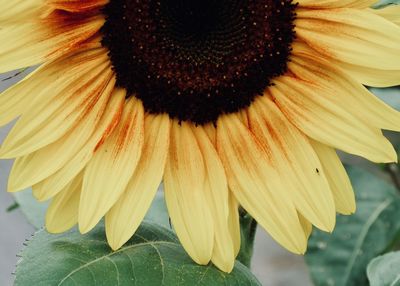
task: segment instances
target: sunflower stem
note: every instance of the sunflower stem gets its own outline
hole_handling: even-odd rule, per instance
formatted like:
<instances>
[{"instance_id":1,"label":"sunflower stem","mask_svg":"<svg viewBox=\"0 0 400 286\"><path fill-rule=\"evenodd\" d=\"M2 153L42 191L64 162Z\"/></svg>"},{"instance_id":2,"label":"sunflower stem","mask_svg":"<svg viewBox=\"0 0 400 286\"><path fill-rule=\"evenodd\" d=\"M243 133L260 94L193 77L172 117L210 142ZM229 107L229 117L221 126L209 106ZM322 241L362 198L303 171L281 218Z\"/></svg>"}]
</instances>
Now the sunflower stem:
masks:
<instances>
[{"instance_id":1,"label":"sunflower stem","mask_svg":"<svg viewBox=\"0 0 400 286\"><path fill-rule=\"evenodd\" d=\"M238 255L237 260L249 268L251 267L251 260L253 255L253 251L256 232L257 228L257 224L256 220L247 213L241 210L240 213L241 236L241 246L240 251Z\"/></svg>"},{"instance_id":2,"label":"sunflower stem","mask_svg":"<svg viewBox=\"0 0 400 286\"><path fill-rule=\"evenodd\" d=\"M400 171L398 166L396 165L398 164L390 163L392 164L387 164L385 167L386 170L389 174L390 175L393 182L393 183L399 192L400 190Z\"/></svg>"}]
</instances>

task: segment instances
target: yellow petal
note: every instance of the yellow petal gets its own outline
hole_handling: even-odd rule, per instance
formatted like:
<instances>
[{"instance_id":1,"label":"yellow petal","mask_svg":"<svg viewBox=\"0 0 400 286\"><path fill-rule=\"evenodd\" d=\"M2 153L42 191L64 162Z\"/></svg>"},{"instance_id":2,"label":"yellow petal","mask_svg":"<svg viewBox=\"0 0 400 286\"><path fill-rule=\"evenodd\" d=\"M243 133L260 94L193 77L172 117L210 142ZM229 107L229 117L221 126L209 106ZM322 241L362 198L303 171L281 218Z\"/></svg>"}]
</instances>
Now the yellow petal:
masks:
<instances>
[{"instance_id":1,"label":"yellow petal","mask_svg":"<svg viewBox=\"0 0 400 286\"><path fill-rule=\"evenodd\" d=\"M65 11L73 13L80 13L87 12L91 10L98 9L105 5L110 1L108 0L84 0L86 1L78 0L47 0L47 6L51 7L51 9L56 10L56 9Z\"/></svg>"},{"instance_id":2,"label":"yellow petal","mask_svg":"<svg viewBox=\"0 0 400 286\"><path fill-rule=\"evenodd\" d=\"M400 70L391 70L377 69L360 66L332 60L332 64L340 67L357 81L367 86L384 88L387 87L397 86L400 82Z\"/></svg>"},{"instance_id":3,"label":"yellow petal","mask_svg":"<svg viewBox=\"0 0 400 286\"><path fill-rule=\"evenodd\" d=\"M40 201L44 201L55 195L63 189L78 173L82 171L92 157L95 151L112 132L119 122L120 120L124 103L126 94L124 90L120 89L116 89L112 95L105 111L98 125L95 126L95 130L79 151L60 169L52 175L32 187L34 196Z\"/></svg>"},{"instance_id":4,"label":"yellow petal","mask_svg":"<svg viewBox=\"0 0 400 286\"><path fill-rule=\"evenodd\" d=\"M214 146L216 146L216 129L213 123L209 123L211 124L205 124L203 127L204 130L209 138L209 139Z\"/></svg>"},{"instance_id":5,"label":"yellow petal","mask_svg":"<svg viewBox=\"0 0 400 286\"><path fill-rule=\"evenodd\" d=\"M82 117L75 128L55 142L35 152L16 159L9 177L8 191L13 192L25 189L43 180L56 172L70 161L84 146L91 136L98 124L104 112L115 84L115 80L111 80L97 102L87 116Z\"/></svg>"},{"instance_id":6,"label":"yellow petal","mask_svg":"<svg viewBox=\"0 0 400 286\"><path fill-rule=\"evenodd\" d=\"M398 5L390 5L380 9L372 9L369 11L380 16L398 25L400 25L400 5L396 4Z\"/></svg>"},{"instance_id":7,"label":"yellow petal","mask_svg":"<svg viewBox=\"0 0 400 286\"><path fill-rule=\"evenodd\" d=\"M183 246L192 259L199 264L208 264L211 259L214 245L214 227L212 215L204 193L206 173L204 161L195 137L189 123L184 122L180 125L175 119L172 124L169 154L164 175L165 197L172 223Z\"/></svg>"},{"instance_id":8,"label":"yellow petal","mask_svg":"<svg viewBox=\"0 0 400 286\"><path fill-rule=\"evenodd\" d=\"M340 61L360 66L371 68L393 70L400 70L400 27L366 10L347 9L317 10L308 9L297 11L298 17L295 24L297 36L324 55L334 58Z\"/></svg>"},{"instance_id":9,"label":"yellow petal","mask_svg":"<svg viewBox=\"0 0 400 286\"><path fill-rule=\"evenodd\" d=\"M38 68L19 82L1 93L0 94L0 127L8 123L25 112L30 110L36 103L47 96L46 92L43 92L46 87L51 86L51 90L55 89L54 85L57 79L65 75L64 81L71 75L65 72L74 65L74 60L69 57L65 57L56 61L47 63ZM84 54L79 54L76 58L76 60L82 61ZM85 73L90 70L81 65L81 67ZM62 82L57 82L57 87L58 85Z\"/></svg>"},{"instance_id":10,"label":"yellow petal","mask_svg":"<svg viewBox=\"0 0 400 286\"><path fill-rule=\"evenodd\" d=\"M396 85L400 82L400 70L389 70L373 68L366 67L348 63L342 62L336 59L329 58L328 60L330 69L337 67L336 70L340 67L342 71L341 74L344 72L354 79L355 81L368 86L381 87L388 87ZM292 53L294 57L300 57L298 56L308 57L308 59L312 59L325 57L324 55L320 54L303 42L295 41L292 45L293 51Z\"/></svg>"},{"instance_id":11,"label":"yellow petal","mask_svg":"<svg viewBox=\"0 0 400 286\"><path fill-rule=\"evenodd\" d=\"M310 137L318 141L349 153L361 156L375 162L392 162L397 160L397 155L390 143L377 128L372 128L368 122L363 121L350 112L343 108L343 103L338 104L336 99L337 95L336 90L331 90L318 82L308 82L293 77L283 76L275 81L276 86L269 88L275 102L289 120L303 132Z\"/></svg>"},{"instance_id":12,"label":"yellow petal","mask_svg":"<svg viewBox=\"0 0 400 286\"><path fill-rule=\"evenodd\" d=\"M113 73L110 68L105 50L101 49L94 55L88 52L86 56L93 59L82 62L82 55L71 58L70 67L64 71L64 75L54 79L54 83L44 87L42 91L44 96L39 95L41 100L35 103L34 108L31 108L22 115L5 140L0 150L0 156L3 158L10 158L22 156L39 149L55 141L63 136L91 112L93 108L104 93L112 91L108 86L114 84ZM24 95L29 97L29 93Z\"/></svg>"},{"instance_id":13,"label":"yellow petal","mask_svg":"<svg viewBox=\"0 0 400 286\"><path fill-rule=\"evenodd\" d=\"M205 186L204 193L214 221L214 230L215 234L212 261L218 268L225 272L231 272L234 266L235 258L234 247L229 227L229 195L228 186L223 166L215 149L203 127L193 127L192 129L203 157L206 171Z\"/></svg>"},{"instance_id":14,"label":"yellow petal","mask_svg":"<svg viewBox=\"0 0 400 286\"><path fill-rule=\"evenodd\" d=\"M236 198L235 198L233 193L231 191L229 194L229 208L228 225L231 236L233 242L234 252L234 256L235 258L238 254L240 250L241 240L241 233L239 215L239 205Z\"/></svg>"},{"instance_id":15,"label":"yellow petal","mask_svg":"<svg viewBox=\"0 0 400 286\"><path fill-rule=\"evenodd\" d=\"M400 113L379 99L369 91L362 85L344 73L342 70L335 67L329 62L314 56L297 55L293 57L289 65L289 69L297 78L314 83L327 89L320 97L328 97L337 105L358 117L362 120L379 129L384 129L396 131L400 131Z\"/></svg>"},{"instance_id":16,"label":"yellow petal","mask_svg":"<svg viewBox=\"0 0 400 286\"><path fill-rule=\"evenodd\" d=\"M84 44L83 42L98 32L104 23L104 16L80 17L73 17L63 16L62 13L52 13L49 17L35 21L16 23L4 26L0 30L0 73L39 64L51 59L55 59L73 50L77 50Z\"/></svg>"},{"instance_id":17,"label":"yellow petal","mask_svg":"<svg viewBox=\"0 0 400 286\"><path fill-rule=\"evenodd\" d=\"M7 0L0 0L0 6L2 10L0 17L0 26L8 25L10 24L31 21L31 19L39 17L40 13L40 10L43 6L44 0L15 0L11 1Z\"/></svg>"},{"instance_id":18,"label":"yellow petal","mask_svg":"<svg viewBox=\"0 0 400 286\"><path fill-rule=\"evenodd\" d=\"M346 7L349 8L366 8L371 6L377 2L377 0L339 0L341 1L335 0L298 0L300 7L304 7L316 9L315 8L327 9L340 8Z\"/></svg>"},{"instance_id":19,"label":"yellow petal","mask_svg":"<svg viewBox=\"0 0 400 286\"><path fill-rule=\"evenodd\" d=\"M351 183L345 170L341 162L334 149L330 147L320 143L316 141L312 141L312 144L320 159L323 167L323 169L327 176L335 202L337 212L348 215L354 213L356 209L355 197Z\"/></svg>"},{"instance_id":20,"label":"yellow petal","mask_svg":"<svg viewBox=\"0 0 400 286\"><path fill-rule=\"evenodd\" d=\"M106 215L106 232L109 245L115 250L120 248L133 235L143 219L154 197L161 182L168 152L169 142L170 121L168 115L146 115L144 123L144 144L142 154L140 160L133 176L130 181L126 190Z\"/></svg>"},{"instance_id":21,"label":"yellow petal","mask_svg":"<svg viewBox=\"0 0 400 286\"><path fill-rule=\"evenodd\" d=\"M354 65L377 69L399 71L400 69L400 27L389 21L366 10L348 9L327 9L323 10L305 9L299 9L297 12L298 17L295 23L296 27L296 35L302 40L321 53L329 57Z\"/></svg>"},{"instance_id":22,"label":"yellow petal","mask_svg":"<svg viewBox=\"0 0 400 286\"><path fill-rule=\"evenodd\" d=\"M101 147L97 150L85 169L81 199L79 210L79 228L82 233L86 233L92 229L109 210L119 198L125 190L135 170L141 154L144 138L144 113L142 103L133 97L126 101L121 121L118 126Z\"/></svg>"},{"instance_id":23,"label":"yellow petal","mask_svg":"<svg viewBox=\"0 0 400 286\"><path fill-rule=\"evenodd\" d=\"M299 219L304 231L306 238L308 239L312 232L312 224L305 218L301 214L297 214L299 215Z\"/></svg>"},{"instance_id":24,"label":"yellow petal","mask_svg":"<svg viewBox=\"0 0 400 286\"><path fill-rule=\"evenodd\" d=\"M73 227L77 223L78 219L78 212L83 176L83 174L81 173L61 191L58 195L54 197L50 204L46 214L46 220L45 222L47 231L51 233L61 233L66 231Z\"/></svg>"},{"instance_id":25,"label":"yellow petal","mask_svg":"<svg viewBox=\"0 0 400 286\"><path fill-rule=\"evenodd\" d=\"M277 172L278 178L283 186L283 192L287 197L286 199L292 201L298 211L305 216L308 220L319 228L326 231L332 231L334 227L336 215L334 201L328 183L317 155L304 134L291 124L269 97L264 96L259 98L249 109L249 120L251 130L258 140L263 143L269 152L270 160Z\"/></svg>"},{"instance_id":26,"label":"yellow petal","mask_svg":"<svg viewBox=\"0 0 400 286\"><path fill-rule=\"evenodd\" d=\"M241 205L265 228L271 235L274 239L289 250L296 253L304 253L306 246L306 240L291 198L287 197L284 188L280 182L280 178L269 162L268 153L249 130L243 124L235 114L221 116L218 121L217 134L217 144L218 150L226 171L229 186Z\"/></svg>"}]
</instances>

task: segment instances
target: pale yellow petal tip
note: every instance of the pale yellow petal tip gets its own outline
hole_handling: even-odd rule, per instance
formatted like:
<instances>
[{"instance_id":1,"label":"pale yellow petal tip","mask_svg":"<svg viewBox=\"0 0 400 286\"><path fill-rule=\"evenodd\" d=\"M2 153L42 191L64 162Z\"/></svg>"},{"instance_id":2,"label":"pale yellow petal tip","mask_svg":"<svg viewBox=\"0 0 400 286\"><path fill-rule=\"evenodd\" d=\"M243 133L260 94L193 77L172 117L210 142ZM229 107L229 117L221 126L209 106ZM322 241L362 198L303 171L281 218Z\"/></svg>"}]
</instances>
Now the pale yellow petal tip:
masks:
<instances>
[{"instance_id":1,"label":"pale yellow petal tip","mask_svg":"<svg viewBox=\"0 0 400 286\"><path fill-rule=\"evenodd\" d=\"M32 188L33 192L32 193L34 198L39 202L44 202L48 200L49 199L51 198L46 197L44 193L45 193L38 189L35 189L33 186Z\"/></svg>"},{"instance_id":2,"label":"pale yellow petal tip","mask_svg":"<svg viewBox=\"0 0 400 286\"><path fill-rule=\"evenodd\" d=\"M125 243L118 242L115 240L111 240L109 239L107 240L110 247L113 251L116 251L120 249L124 244Z\"/></svg>"},{"instance_id":3,"label":"pale yellow petal tip","mask_svg":"<svg viewBox=\"0 0 400 286\"><path fill-rule=\"evenodd\" d=\"M106 233L107 241L110 247L113 251L116 251L122 247L129 239L124 240L120 235L119 237L112 231L107 231L107 225L106 227Z\"/></svg>"},{"instance_id":4,"label":"pale yellow petal tip","mask_svg":"<svg viewBox=\"0 0 400 286\"><path fill-rule=\"evenodd\" d=\"M392 145L389 146L391 146L390 151L387 155L389 156L382 162L384 163L396 163L397 165L398 161L398 157L397 153Z\"/></svg>"},{"instance_id":5,"label":"pale yellow petal tip","mask_svg":"<svg viewBox=\"0 0 400 286\"><path fill-rule=\"evenodd\" d=\"M66 230L61 229L56 225L52 225L54 224L48 223L46 221L45 227L48 233L49 232L51 234L59 234L65 232Z\"/></svg>"},{"instance_id":6,"label":"pale yellow petal tip","mask_svg":"<svg viewBox=\"0 0 400 286\"><path fill-rule=\"evenodd\" d=\"M8 159L10 158L7 158L6 153L6 151L4 147L2 145L0 148L0 159Z\"/></svg>"},{"instance_id":7,"label":"pale yellow petal tip","mask_svg":"<svg viewBox=\"0 0 400 286\"><path fill-rule=\"evenodd\" d=\"M11 186L10 183L7 187L7 192L10 193L15 193L23 190L16 188L15 186Z\"/></svg>"},{"instance_id":8,"label":"pale yellow petal tip","mask_svg":"<svg viewBox=\"0 0 400 286\"><path fill-rule=\"evenodd\" d=\"M223 272L228 273L228 274L232 272L234 267L234 261L229 261L231 262L227 262L223 264L219 263L213 262L214 266L216 267Z\"/></svg>"},{"instance_id":9,"label":"pale yellow petal tip","mask_svg":"<svg viewBox=\"0 0 400 286\"><path fill-rule=\"evenodd\" d=\"M13 159L19 156L17 155L19 154L13 154L13 152L12 148L8 147L4 144L0 147L0 159Z\"/></svg>"},{"instance_id":10,"label":"pale yellow petal tip","mask_svg":"<svg viewBox=\"0 0 400 286\"><path fill-rule=\"evenodd\" d=\"M202 255L203 256L194 255L186 250L187 253L191 258L194 262L200 265L208 265L210 263L211 259L211 254L210 256Z\"/></svg>"},{"instance_id":11,"label":"pale yellow petal tip","mask_svg":"<svg viewBox=\"0 0 400 286\"><path fill-rule=\"evenodd\" d=\"M232 254L233 254L233 252L231 253L226 253L225 257L219 256L221 255L216 255L214 254L211 260L211 261L214 265L216 267L220 270L226 273L231 273L234 267L235 263L235 259Z\"/></svg>"},{"instance_id":12,"label":"pale yellow petal tip","mask_svg":"<svg viewBox=\"0 0 400 286\"><path fill-rule=\"evenodd\" d=\"M75 225L73 224L60 224L56 221L52 219L51 219L49 215L46 215L45 222L45 228L48 233L53 234L59 234L69 230Z\"/></svg>"},{"instance_id":13,"label":"pale yellow petal tip","mask_svg":"<svg viewBox=\"0 0 400 286\"><path fill-rule=\"evenodd\" d=\"M334 229L336 224L336 212L334 211L330 213L326 213L324 217L321 217L320 223L317 225L314 223L315 226L319 229L325 232L331 233Z\"/></svg>"},{"instance_id":14,"label":"pale yellow petal tip","mask_svg":"<svg viewBox=\"0 0 400 286\"><path fill-rule=\"evenodd\" d=\"M293 253L293 254L302 255L306 252L307 248L308 239L304 236L299 233L299 236L297 240L295 241L291 241L291 242L286 244L282 244L282 241L277 240L277 242L281 244L284 248Z\"/></svg>"},{"instance_id":15,"label":"pale yellow petal tip","mask_svg":"<svg viewBox=\"0 0 400 286\"><path fill-rule=\"evenodd\" d=\"M345 215L349 216L355 214L357 210L355 204L353 204L351 205L345 209L342 209L338 210L338 213L342 214L340 215Z\"/></svg>"},{"instance_id":16,"label":"pale yellow petal tip","mask_svg":"<svg viewBox=\"0 0 400 286\"><path fill-rule=\"evenodd\" d=\"M300 255L304 255L307 249L307 242L306 242L302 245L293 245L293 247L289 248L285 247L286 249L295 254Z\"/></svg>"},{"instance_id":17,"label":"pale yellow petal tip","mask_svg":"<svg viewBox=\"0 0 400 286\"><path fill-rule=\"evenodd\" d=\"M79 221L78 225L79 227L79 231L81 234L85 234L92 230L98 222L94 223L93 222L84 220L85 219L80 218Z\"/></svg>"}]
</instances>

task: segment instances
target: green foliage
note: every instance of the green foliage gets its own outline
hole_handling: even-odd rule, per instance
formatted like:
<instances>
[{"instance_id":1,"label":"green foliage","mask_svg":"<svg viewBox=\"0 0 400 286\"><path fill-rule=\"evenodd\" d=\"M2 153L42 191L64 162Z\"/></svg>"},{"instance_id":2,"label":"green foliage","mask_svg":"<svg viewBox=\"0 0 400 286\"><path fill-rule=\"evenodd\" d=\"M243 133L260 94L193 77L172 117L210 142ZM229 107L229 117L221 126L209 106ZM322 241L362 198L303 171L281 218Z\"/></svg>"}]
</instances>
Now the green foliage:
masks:
<instances>
[{"instance_id":1,"label":"green foliage","mask_svg":"<svg viewBox=\"0 0 400 286\"><path fill-rule=\"evenodd\" d=\"M393 4L400 4L400 0L382 0L380 1L373 7L377 8L381 8L388 5Z\"/></svg>"},{"instance_id":2,"label":"green foliage","mask_svg":"<svg viewBox=\"0 0 400 286\"><path fill-rule=\"evenodd\" d=\"M400 286L400 252L392 252L376 258L371 261L368 266L367 271L368 278L371 286Z\"/></svg>"},{"instance_id":3,"label":"green foliage","mask_svg":"<svg viewBox=\"0 0 400 286\"><path fill-rule=\"evenodd\" d=\"M19 208L19 204L15 202L13 204L8 207L7 206L6 212L12 212L17 209Z\"/></svg>"},{"instance_id":4,"label":"green foliage","mask_svg":"<svg viewBox=\"0 0 400 286\"><path fill-rule=\"evenodd\" d=\"M171 228L168 214L162 192L158 192L146 216L145 221L131 240L118 251L112 252L107 243L104 233L104 227L101 223L95 230L86 235L82 235L75 229L62 235L52 235L43 230L39 231L27 245L17 266L15 286L36 285L42 286L59 285L83 285L87 286L94 285L192 285L261 285L246 267L237 261L233 273L229 274L221 272L212 265L202 266L195 264L187 255L179 243ZM39 203L33 198L31 190L15 193L15 199L30 223L38 229L44 225L44 218L48 203ZM252 249L253 239L246 249L250 254ZM251 254L247 259L251 259Z\"/></svg>"},{"instance_id":5,"label":"green foliage","mask_svg":"<svg viewBox=\"0 0 400 286\"><path fill-rule=\"evenodd\" d=\"M367 285L366 268L370 260L384 252L397 236L400 229L400 197L395 188L369 173L358 168L352 167L347 168L357 196L357 213L351 216L338 216L336 228L332 235L314 230L309 243L309 248L306 258L315 285L329 285L352 286Z\"/></svg>"},{"instance_id":6,"label":"green foliage","mask_svg":"<svg viewBox=\"0 0 400 286\"><path fill-rule=\"evenodd\" d=\"M32 194L31 189L19 192L13 194L16 202L23 213L26 217L30 224L32 224L36 229L40 229L44 225L45 213L49 203L40 203L36 201Z\"/></svg>"},{"instance_id":7,"label":"green foliage","mask_svg":"<svg viewBox=\"0 0 400 286\"><path fill-rule=\"evenodd\" d=\"M240 250L237 259L239 261L246 266L249 267L251 266L251 260L253 255L254 243L256 233L257 229L257 223L248 213L241 212L240 217L241 237L241 241Z\"/></svg>"},{"instance_id":8,"label":"green foliage","mask_svg":"<svg viewBox=\"0 0 400 286\"><path fill-rule=\"evenodd\" d=\"M202 266L195 264L187 255L178 242L173 232L156 224L143 223L132 239L119 250L114 252L108 247L104 233L104 226L100 224L88 234L82 235L75 229L67 233L59 235L51 235L42 230L35 234L22 253L21 261L17 265L15 286L76 285L143 285L150 286L169 285L198 286L227 285L237 286L248 285L261 285L245 266L237 262L232 273L228 274L221 272L212 265Z\"/></svg>"}]
</instances>

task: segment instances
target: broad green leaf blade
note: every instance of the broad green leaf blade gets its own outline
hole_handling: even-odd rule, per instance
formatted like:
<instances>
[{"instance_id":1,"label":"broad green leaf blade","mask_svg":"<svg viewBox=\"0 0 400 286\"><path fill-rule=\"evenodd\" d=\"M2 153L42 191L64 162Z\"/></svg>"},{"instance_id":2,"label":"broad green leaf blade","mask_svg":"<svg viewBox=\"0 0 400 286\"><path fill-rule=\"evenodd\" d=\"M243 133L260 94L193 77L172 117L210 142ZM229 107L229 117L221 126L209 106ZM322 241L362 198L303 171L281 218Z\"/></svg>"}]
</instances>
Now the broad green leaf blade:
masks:
<instances>
[{"instance_id":1,"label":"broad green leaf blade","mask_svg":"<svg viewBox=\"0 0 400 286\"><path fill-rule=\"evenodd\" d=\"M118 251L112 252L106 242L103 225L98 225L90 234L82 235L75 229L62 235L52 235L40 230L27 245L17 266L15 286L80 285L90 286L95 285L135 285L158 286L162 285L171 286L179 285L188 286L197 285L201 286L224 285L240 286L247 285L261 285L243 264L237 263L232 273L228 274L221 272L213 266L201 266L192 262L178 242L175 235L167 229L155 224L143 223L132 239Z\"/></svg>"},{"instance_id":2,"label":"broad green leaf blade","mask_svg":"<svg viewBox=\"0 0 400 286\"><path fill-rule=\"evenodd\" d=\"M393 241L400 229L400 197L395 188L364 170L354 167L348 167L348 172L351 178L357 197L357 213L351 216L338 216L336 227L332 235L314 230L312 237L310 238L309 247L306 259L315 285L329 285L352 286L367 285L366 268L370 260L383 252Z\"/></svg>"},{"instance_id":3,"label":"broad green leaf blade","mask_svg":"<svg viewBox=\"0 0 400 286\"><path fill-rule=\"evenodd\" d=\"M29 223L33 225L35 229L39 229L44 226L45 214L49 203L40 203L33 197L31 188L30 189L19 192L13 194L15 200L18 204L21 210L26 217Z\"/></svg>"},{"instance_id":4,"label":"broad green leaf blade","mask_svg":"<svg viewBox=\"0 0 400 286\"><path fill-rule=\"evenodd\" d=\"M371 286L400 286L400 251L394 252L383 255L376 258L371 261L368 266L367 271L368 278Z\"/></svg>"}]
</instances>

